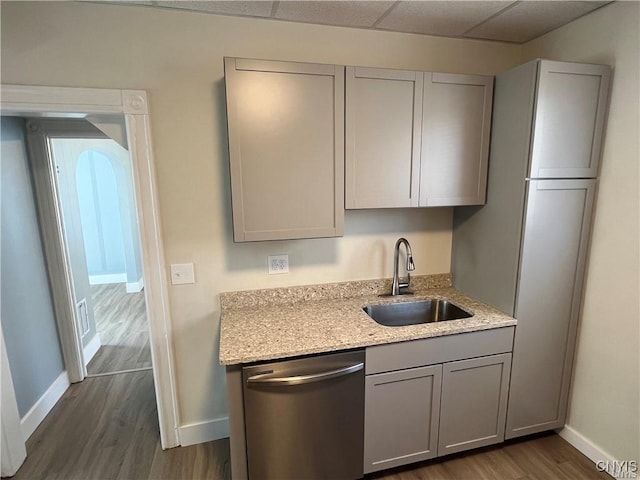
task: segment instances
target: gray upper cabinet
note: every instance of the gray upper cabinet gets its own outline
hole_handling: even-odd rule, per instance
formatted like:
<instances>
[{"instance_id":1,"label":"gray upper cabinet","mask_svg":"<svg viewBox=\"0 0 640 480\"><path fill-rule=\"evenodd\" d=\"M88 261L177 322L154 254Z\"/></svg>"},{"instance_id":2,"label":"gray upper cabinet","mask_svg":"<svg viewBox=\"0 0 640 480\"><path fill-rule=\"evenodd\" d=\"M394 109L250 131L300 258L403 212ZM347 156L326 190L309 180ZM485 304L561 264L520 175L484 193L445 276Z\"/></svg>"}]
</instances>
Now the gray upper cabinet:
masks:
<instances>
[{"instance_id":1,"label":"gray upper cabinet","mask_svg":"<svg viewBox=\"0 0 640 480\"><path fill-rule=\"evenodd\" d=\"M420 166L420 139L423 73L417 72L355 67L346 67L346 209L371 208L418 207L419 170Z\"/></svg>"},{"instance_id":2,"label":"gray upper cabinet","mask_svg":"<svg viewBox=\"0 0 640 480\"><path fill-rule=\"evenodd\" d=\"M610 67L601 65L579 64L541 60L538 72L537 99L533 129L533 141L529 176L533 178L589 178L597 176L609 86Z\"/></svg>"},{"instance_id":3,"label":"gray upper cabinet","mask_svg":"<svg viewBox=\"0 0 640 480\"><path fill-rule=\"evenodd\" d=\"M484 204L486 195L488 142L490 129L493 77L470 75L430 73L359 67L346 67L340 66L232 58L225 58L225 75L234 238L235 242L343 236L345 209L455 206Z\"/></svg>"},{"instance_id":4,"label":"gray upper cabinet","mask_svg":"<svg viewBox=\"0 0 640 480\"><path fill-rule=\"evenodd\" d=\"M225 58L225 69L234 237L235 242L303 238L343 236L344 210L344 67L336 66L229 58Z\"/></svg>"},{"instance_id":5,"label":"gray upper cabinet","mask_svg":"<svg viewBox=\"0 0 640 480\"><path fill-rule=\"evenodd\" d=\"M493 88L493 77L472 75L431 73L352 67L346 68L346 209L476 205L485 203Z\"/></svg>"},{"instance_id":6,"label":"gray upper cabinet","mask_svg":"<svg viewBox=\"0 0 640 480\"><path fill-rule=\"evenodd\" d=\"M493 91L493 77L472 75L425 73L424 84L420 192L420 206L451 206L484 204L486 196L487 172Z\"/></svg>"}]
</instances>

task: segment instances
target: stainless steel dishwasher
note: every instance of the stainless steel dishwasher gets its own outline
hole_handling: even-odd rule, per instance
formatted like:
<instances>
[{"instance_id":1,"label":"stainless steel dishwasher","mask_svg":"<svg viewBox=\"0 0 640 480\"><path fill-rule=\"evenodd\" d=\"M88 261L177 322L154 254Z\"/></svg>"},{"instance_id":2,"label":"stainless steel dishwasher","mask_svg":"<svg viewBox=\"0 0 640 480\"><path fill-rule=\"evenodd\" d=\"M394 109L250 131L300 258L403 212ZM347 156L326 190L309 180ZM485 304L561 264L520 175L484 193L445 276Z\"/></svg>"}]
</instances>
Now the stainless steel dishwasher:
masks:
<instances>
[{"instance_id":1,"label":"stainless steel dishwasher","mask_svg":"<svg viewBox=\"0 0 640 480\"><path fill-rule=\"evenodd\" d=\"M272 479L276 480L299 479L354 479L363 477L364 400L364 350L343 353L319 355L314 357L243 367L245 420L249 480Z\"/></svg>"}]
</instances>

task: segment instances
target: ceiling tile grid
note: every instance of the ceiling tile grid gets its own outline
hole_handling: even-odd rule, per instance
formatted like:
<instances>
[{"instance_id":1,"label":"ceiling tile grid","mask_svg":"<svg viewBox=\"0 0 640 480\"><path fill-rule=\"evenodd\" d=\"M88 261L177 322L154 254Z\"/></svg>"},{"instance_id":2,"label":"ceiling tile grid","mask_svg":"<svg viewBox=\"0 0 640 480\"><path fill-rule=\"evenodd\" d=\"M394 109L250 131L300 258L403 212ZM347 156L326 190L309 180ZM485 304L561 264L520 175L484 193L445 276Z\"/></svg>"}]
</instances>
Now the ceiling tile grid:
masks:
<instances>
[{"instance_id":1,"label":"ceiling tile grid","mask_svg":"<svg viewBox=\"0 0 640 480\"><path fill-rule=\"evenodd\" d=\"M529 41L570 22L608 3L603 1L520 1L514 3L512 7L465 33L466 37L496 40L507 39L511 42L522 43Z\"/></svg>"},{"instance_id":2,"label":"ceiling tile grid","mask_svg":"<svg viewBox=\"0 0 640 480\"><path fill-rule=\"evenodd\" d=\"M376 27L387 30L424 34L450 36L460 36L479 23L487 19L509 6L513 2L497 1L403 1L398 3L388 15Z\"/></svg>"},{"instance_id":3,"label":"ceiling tile grid","mask_svg":"<svg viewBox=\"0 0 640 480\"><path fill-rule=\"evenodd\" d=\"M429 0L378 1L362 0L301 0L257 1L228 0L192 1L187 0L115 1L88 0L93 2L108 3L186 10L212 14L264 18L276 20L431 35L519 43L527 42L576 19L611 2L607 1L550 0L454 0L443 1Z\"/></svg>"},{"instance_id":4,"label":"ceiling tile grid","mask_svg":"<svg viewBox=\"0 0 640 480\"><path fill-rule=\"evenodd\" d=\"M279 1L273 18L301 22L353 27L371 27L396 3L391 1Z\"/></svg>"},{"instance_id":5,"label":"ceiling tile grid","mask_svg":"<svg viewBox=\"0 0 640 480\"><path fill-rule=\"evenodd\" d=\"M272 12L272 4L275 2L267 1L194 1L174 0L172 1L152 1L153 6L179 9L226 15L241 16L245 16L269 18Z\"/></svg>"}]
</instances>

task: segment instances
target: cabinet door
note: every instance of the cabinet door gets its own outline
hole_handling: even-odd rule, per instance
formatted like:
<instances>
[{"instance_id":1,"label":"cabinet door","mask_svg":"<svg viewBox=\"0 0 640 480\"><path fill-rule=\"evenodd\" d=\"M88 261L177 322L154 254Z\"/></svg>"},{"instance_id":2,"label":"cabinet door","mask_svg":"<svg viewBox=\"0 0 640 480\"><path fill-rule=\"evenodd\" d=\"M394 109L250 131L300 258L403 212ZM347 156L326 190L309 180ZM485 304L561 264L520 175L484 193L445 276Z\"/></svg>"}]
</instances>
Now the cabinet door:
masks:
<instances>
[{"instance_id":1,"label":"cabinet door","mask_svg":"<svg viewBox=\"0 0 640 480\"><path fill-rule=\"evenodd\" d=\"M585 178L596 177L597 173L609 86L610 67L600 65L577 64L542 60L539 67L537 100L533 133L533 142L530 172L531 178Z\"/></svg>"},{"instance_id":2,"label":"cabinet door","mask_svg":"<svg viewBox=\"0 0 640 480\"><path fill-rule=\"evenodd\" d=\"M548 180L529 182L515 317L518 319L513 348L513 372L510 389L506 437L511 438L557 428L564 425L575 341L580 305L595 184L595 180Z\"/></svg>"},{"instance_id":3,"label":"cabinet door","mask_svg":"<svg viewBox=\"0 0 640 480\"><path fill-rule=\"evenodd\" d=\"M486 195L487 171L493 90L493 77L455 74L425 73L424 86L420 189L420 206L449 206L485 204Z\"/></svg>"},{"instance_id":4,"label":"cabinet door","mask_svg":"<svg viewBox=\"0 0 640 480\"><path fill-rule=\"evenodd\" d=\"M234 238L236 242L249 241L339 236L343 235L344 206L344 67L335 66L225 58L225 79L226 85Z\"/></svg>"},{"instance_id":5,"label":"cabinet door","mask_svg":"<svg viewBox=\"0 0 640 480\"><path fill-rule=\"evenodd\" d=\"M365 380L365 431L364 454L364 473L371 472L436 457L437 445L438 419L440 404L442 365L435 365L367 376Z\"/></svg>"},{"instance_id":6,"label":"cabinet door","mask_svg":"<svg viewBox=\"0 0 640 480\"><path fill-rule=\"evenodd\" d=\"M497 443L504 441L504 433L511 359L511 354L501 354L496 356L483 357L444 364L443 372L438 451L439 456Z\"/></svg>"},{"instance_id":7,"label":"cabinet door","mask_svg":"<svg viewBox=\"0 0 640 480\"><path fill-rule=\"evenodd\" d=\"M420 134L422 99L422 73L357 67L346 67L346 209L418 206Z\"/></svg>"}]
</instances>

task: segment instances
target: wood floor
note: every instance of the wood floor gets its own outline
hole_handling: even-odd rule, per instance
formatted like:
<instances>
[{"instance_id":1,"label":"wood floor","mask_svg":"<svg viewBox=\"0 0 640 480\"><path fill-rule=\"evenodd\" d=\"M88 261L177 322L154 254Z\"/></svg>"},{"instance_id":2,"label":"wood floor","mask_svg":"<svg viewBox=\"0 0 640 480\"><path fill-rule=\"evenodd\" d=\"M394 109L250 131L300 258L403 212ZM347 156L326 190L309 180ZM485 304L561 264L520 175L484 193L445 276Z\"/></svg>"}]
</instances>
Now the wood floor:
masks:
<instances>
[{"instance_id":1,"label":"wood floor","mask_svg":"<svg viewBox=\"0 0 640 480\"><path fill-rule=\"evenodd\" d=\"M547 433L507 442L499 446L487 447L465 453L452 455L412 466L394 469L367 475L365 479L406 480L572 480L611 479L606 473L597 471L594 463L555 433Z\"/></svg>"},{"instance_id":2,"label":"wood floor","mask_svg":"<svg viewBox=\"0 0 640 480\"><path fill-rule=\"evenodd\" d=\"M73 384L27 442L27 459L13 478L17 480L127 480L230 479L228 439L164 451L160 447L158 421L151 370L88 378L78 384Z\"/></svg>"},{"instance_id":3,"label":"wood floor","mask_svg":"<svg viewBox=\"0 0 640 480\"><path fill-rule=\"evenodd\" d=\"M102 345L94 357L87 366L88 375L102 374L125 370L143 368L151 368L151 358L149 342L149 335L144 296L144 292L134 293L127 293L124 282L119 284L91 285L91 291L97 328Z\"/></svg>"},{"instance_id":4,"label":"wood floor","mask_svg":"<svg viewBox=\"0 0 640 480\"><path fill-rule=\"evenodd\" d=\"M18 480L193 480L197 479L230 480L229 444L227 439L163 451L160 446L157 415L151 370L107 376L88 378L82 383L72 385L27 443L28 458L14 478ZM454 455L404 468L395 469L365 476L365 480L574 480L611 479L607 474L596 471L594 464L557 435L551 433L492 447L487 447L470 453Z\"/></svg>"}]
</instances>

